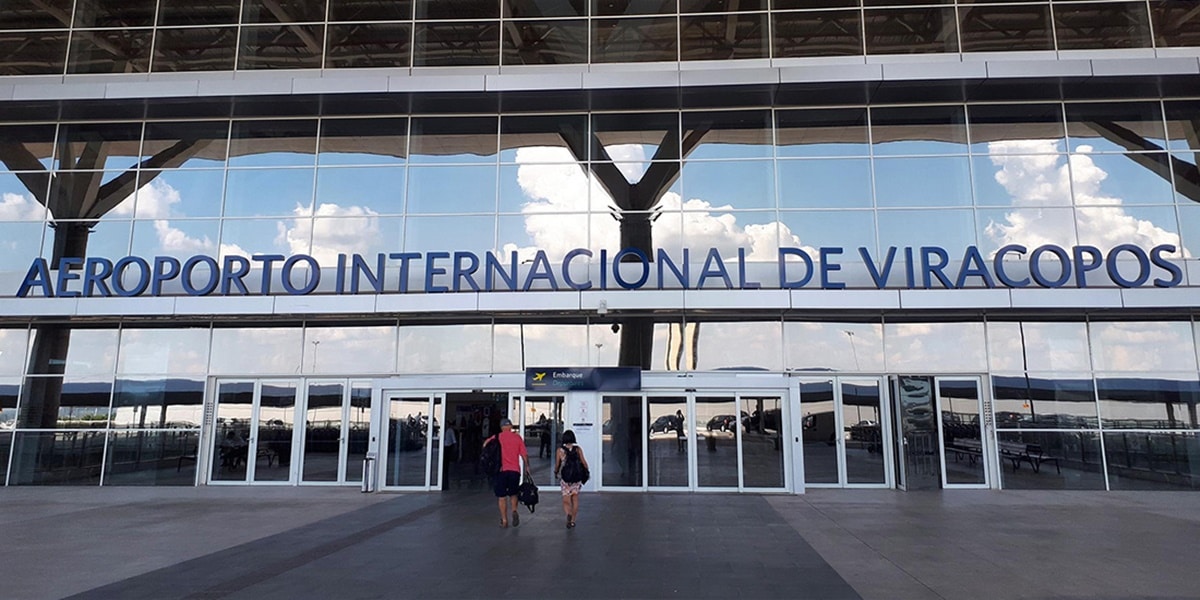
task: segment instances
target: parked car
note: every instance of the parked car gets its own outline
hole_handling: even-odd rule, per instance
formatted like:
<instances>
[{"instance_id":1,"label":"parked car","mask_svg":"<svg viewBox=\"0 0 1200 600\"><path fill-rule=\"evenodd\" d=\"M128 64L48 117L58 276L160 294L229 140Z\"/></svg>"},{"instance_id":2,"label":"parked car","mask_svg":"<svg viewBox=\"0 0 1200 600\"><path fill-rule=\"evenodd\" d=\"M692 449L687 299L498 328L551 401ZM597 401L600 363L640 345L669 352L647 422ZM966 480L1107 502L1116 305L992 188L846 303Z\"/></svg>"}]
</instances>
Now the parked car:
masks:
<instances>
[{"instance_id":1,"label":"parked car","mask_svg":"<svg viewBox=\"0 0 1200 600\"><path fill-rule=\"evenodd\" d=\"M735 427L739 419L733 415L716 415L707 422L706 427L708 431L735 431ZM745 411L741 411L741 423L746 426L749 420L749 416Z\"/></svg>"},{"instance_id":2,"label":"parked car","mask_svg":"<svg viewBox=\"0 0 1200 600\"><path fill-rule=\"evenodd\" d=\"M680 426L678 422L678 418L674 415L664 415L657 418L651 425L649 431L651 434L656 433L663 433L671 431L676 431Z\"/></svg>"}]
</instances>

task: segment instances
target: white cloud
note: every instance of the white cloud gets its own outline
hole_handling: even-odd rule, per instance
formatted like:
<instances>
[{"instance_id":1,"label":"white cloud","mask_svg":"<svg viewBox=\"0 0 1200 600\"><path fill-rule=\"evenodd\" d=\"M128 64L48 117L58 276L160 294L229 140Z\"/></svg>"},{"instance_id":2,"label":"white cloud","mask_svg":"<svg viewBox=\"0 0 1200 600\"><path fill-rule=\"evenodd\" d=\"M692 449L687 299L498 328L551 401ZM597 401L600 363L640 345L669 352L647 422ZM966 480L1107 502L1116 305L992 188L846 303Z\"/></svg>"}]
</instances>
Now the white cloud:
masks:
<instances>
[{"instance_id":1,"label":"white cloud","mask_svg":"<svg viewBox=\"0 0 1200 600\"><path fill-rule=\"evenodd\" d=\"M292 254L310 254L323 265L335 265L338 254L367 254L373 249L379 248L380 227L377 213L370 209L357 206L342 206L330 203L323 203L314 210L298 206L292 211L296 217L289 222L278 222L278 236L275 243L287 247Z\"/></svg>"},{"instance_id":2,"label":"white cloud","mask_svg":"<svg viewBox=\"0 0 1200 600\"><path fill-rule=\"evenodd\" d=\"M551 260L559 259L573 248L587 248L597 253L600 249L619 250L619 223L607 215L614 203L607 192L575 163L567 150L560 148L522 148L517 151L516 160L519 164L517 183L529 200L522 207L529 246L510 241L501 247L504 252L518 251L524 260L539 249L544 250ZM784 224L777 222L750 224L739 223L730 205L716 206L698 197L684 201L676 192L666 192L658 204L664 216L653 223L654 246L661 248L682 248L686 233L686 247L697 249L718 248L727 260L736 259L736 248L747 247L749 261L775 261L781 238L789 246L801 247L801 240ZM643 175L646 167L643 147L638 145L619 145L606 148L614 160L633 161L618 165L625 177L634 182ZM556 161L568 164L548 164Z\"/></svg>"},{"instance_id":3,"label":"white cloud","mask_svg":"<svg viewBox=\"0 0 1200 600\"><path fill-rule=\"evenodd\" d=\"M34 221L43 220L46 216L45 207L35 200L32 196L7 192L0 194L0 221Z\"/></svg>"},{"instance_id":4,"label":"white cloud","mask_svg":"<svg viewBox=\"0 0 1200 600\"><path fill-rule=\"evenodd\" d=\"M993 177L1012 198L1013 211L1006 214L1003 222L989 222L985 232L998 244L1022 244L1029 247L1051 244L1067 247L1074 245L1077 239L1106 251L1120 244L1134 244L1147 249L1160 244L1180 245L1179 235L1128 213L1121 198L1106 195L1102 188L1108 173L1098 166L1088 154L1093 148L1083 144L1064 162L1061 154L1054 154L1057 144L1054 140L1008 140L988 143L991 161L998 169ZM1072 199L1075 212L1053 208L1067 205L1064 199Z\"/></svg>"}]
</instances>

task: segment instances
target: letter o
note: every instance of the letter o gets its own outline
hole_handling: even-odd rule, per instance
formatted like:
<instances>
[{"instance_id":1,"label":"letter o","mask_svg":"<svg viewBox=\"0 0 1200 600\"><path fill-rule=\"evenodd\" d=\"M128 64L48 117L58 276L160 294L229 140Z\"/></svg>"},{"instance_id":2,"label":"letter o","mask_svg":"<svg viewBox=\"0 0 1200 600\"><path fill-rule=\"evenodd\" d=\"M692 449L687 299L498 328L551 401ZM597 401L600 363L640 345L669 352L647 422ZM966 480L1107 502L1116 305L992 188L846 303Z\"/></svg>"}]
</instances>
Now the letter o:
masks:
<instances>
[{"instance_id":1,"label":"letter o","mask_svg":"<svg viewBox=\"0 0 1200 600\"><path fill-rule=\"evenodd\" d=\"M219 283L220 275L220 269L215 259L208 256L199 255L188 258L184 263L181 272L181 279L182 287L185 293L192 296L204 296L213 292ZM195 269L200 263L209 267L210 279L204 286L198 288L193 285L193 274Z\"/></svg>"},{"instance_id":2,"label":"letter o","mask_svg":"<svg viewBox=\"0 0 1200 600\"><path fill-rule=\"evenodd\" d=\"M625 289L638 289L645 285L649 277L650 273L649 259L640 249L634 248L626 248L617 253L614 258L612 263L613 275L619 286ZM636 256L642 267L642 273L639 279L633 283L629 283L622 277L620 269L623 258L627 255L631 255Z\"/></svg>"},{"instance_id":3,"label":"letter o","mask_svg":"<svg viewBox=\"0 0 1200 600\"><path fill-rule=\"evenodd\" d=\"M1072 262L1069 253L1063 248L1052 245L1043 245L1033 250L1030 255L1030 267L1031 275L1035 282L1042 287L1053 288L1061 287L1072 277ZM1047 253L1055 255L1059 260L1062 267L1062 272L1056 280L1049 280L1041 273L1040 260L1041 256Z\"/></svg>"},{"instance_id":4,"label":"letter o","mask_svg":"<svg viewBox=\"0 0 1200 600\"><path fill-rule=\"evenodd\" d=\"M141 295L149 285L151 277L151 269L149 264L143 257L129 256L120 259L113 265L112 286L118 296L127 297ZM123 277L125 270L132 265L136 265L140 271L137 283L133 289L128 289L124 286Z\"/></svg>"},{"instance_id":5,"label":"letter o","mask_svg":"<svg viewBox=\"0 0 1200 600\"><path fill-rule=\"evenodd\" d=\"M1111 280L1119 286L1126 288L1140 287L1148 281L1150 276L1150 260L1145 250L1138 246L1131 244L1122 244L1111 249L1106 257L1106 269ZM1121 275L1117 266L1119 255L1123 252L1128 252L1133 254L1137 261L1139 270L1138 277L1133 280L1127 280Z\"/></svg>"},{"instance_id":6,"label":"letter o","mask_svg":"<svg viewBox=\"0 0 1200 600\"><path fill-rule=\"evenodd\" d=\"M281 281L282 285L287 292L292 295L302 295L310 293L315 290L320 280L320 270L318 262L311 256L299 254L289 257L283 264L281 275ZM297 262L304 262L309 268L310 277L304 286L299 288L294 287L291 282L292 271Z\"/></svg>"}]
</instances>

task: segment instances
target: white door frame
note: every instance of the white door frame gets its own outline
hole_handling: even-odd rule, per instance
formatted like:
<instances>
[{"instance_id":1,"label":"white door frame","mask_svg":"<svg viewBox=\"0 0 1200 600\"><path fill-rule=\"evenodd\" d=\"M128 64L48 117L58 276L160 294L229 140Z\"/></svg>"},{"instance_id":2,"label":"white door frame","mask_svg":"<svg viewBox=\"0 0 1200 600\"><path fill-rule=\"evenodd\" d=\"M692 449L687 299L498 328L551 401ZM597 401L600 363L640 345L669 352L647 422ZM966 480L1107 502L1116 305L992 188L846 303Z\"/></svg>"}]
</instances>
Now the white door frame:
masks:
<instances>
[{"instance_id":1,"label":"white door frame","mask_svg":"<svg viewBox=\"0 0 1200 600\"><path fill-rule=\"evenodd\" d=\"M298 480L298 449L303 441L297 441L297 435L303 435L296 426L303 422L303 408L306 404L306 394L307 388L304 377L214 377L213 413L209 427L213 433L209 438L204 452L207 457L205 468L204 481L206 485L244 485L285 486L296 485ZM292 420L292 439L289 449L289 476L287 480L279 481L255 481L261 411L261 399L263 383L288 382L295 384L296 394ZM252 383L252 401L250 405L250 424L246 463L246 471L244 480L218 480L213 478L214 455L220 444L217 433L217 419L220 415L220 396L219 392L221 383Z\"/></svg>"},{"instance_id":2,"label":"white door frame","mask_svg":"<svg viewBox=\"0 0 1200 600\"><path fill-rule=\"evenodd\" d=\"M300 439L300 444L297 471L297 485L320 486L358 485L359 482L346 482L350 420L350 402L353 378L331 378L311 377L304 380L303 399L300 414L302 420L297 424L305 426L305 430L297 429ZM334 481L307 481L303 479L307 445L306 427L310 387L315 384L339 384L343 385L342 394L338 443L337 476Z\"/></svg>"},{"instance_id":3,"label":"white door frame","mask_svg":"<svg viewBox=\"0 0 1200 600\"><path fill-rule=\"evenodd\" d=\"M990 489L995 486L996 477L993 471L993 461L989 458L995 454L995 441L987 424L985 405L988 401L982 375L950 375L948 376L934 376L933 392L939 440L939 456L941 471L941 484L943 489ZM943 381L966 382L974 382L977 391L976 412L979 418L981 450L980 463L983 469L983 483L951 483L947 482L946 459L946 440L942 415L942 400L939 386Z\"/></svg>"},{"instance_id":4,"label":"white door frame","mask_svg":"<svg viewBox=\"0 0 1200 600\"><path fill-rule=\"evenodd\" d=\"M388 417L388 394L398 394L410 397L441 397L440 408L444 410L446 393L490 391L509 394L509 410L524 410L523 404L513 399L529 397L564 396L566 405L564 429L576 429L594 473L585 490L644 491L647 487L604 488L602 484L602 395L641 396L644 415L647 395L687 396L688 418L695 420L694 395L712 393L732 395L740 411L742 397L778 395L782 411L780 440L792 438L794 416L797 399L795 384L787 375L775 373L666 373L644 372L642 379L642 390L635 392L572 391L525 391L525 373L485 375L414 375L375 379L372 384L372 412L369 454L375 456L374 474L380 490L433 490L427 474L424 486L385 486L386 441ZM740 430L738 447L739 491L775 493L803 493L802 449L796 444L781 444L784 484L781 488L751 488L743 486ZM696 440L694 435L688 439L690 491L721 492L726 490L709 488L697 489L695 473ZM584 421L592 425L590 435L580 435ZM431 418L428 439L433 440ZM443 460L439 451L437 460Z\"/></svg>"},{"instance_id":5,"label":"white door frame","mask_svg":"<svg viewBox=\"0 0 1200 600\"><path fill-rule=\"evenodd\" d=\"M804 375L794 377L795 395L797 402L796 416L793 420L793 425L799 433L795 437L794 443L803 444L803 407L800 386L805 383L831 382L833 389L833 425L837 464L838 482L805 484L816 488L890 489L895 486L894 469L894 454L892 450L891 413L887 378L879 375L841 374L829 374L827 375ZM884 463L884 481L876 483L849 483L845 434L848 430L845 422L843 388L843 382L872 382L878 385L880 400L880 408L879 423L882 446L881 450Z\"/></svg>"}]
</instances>

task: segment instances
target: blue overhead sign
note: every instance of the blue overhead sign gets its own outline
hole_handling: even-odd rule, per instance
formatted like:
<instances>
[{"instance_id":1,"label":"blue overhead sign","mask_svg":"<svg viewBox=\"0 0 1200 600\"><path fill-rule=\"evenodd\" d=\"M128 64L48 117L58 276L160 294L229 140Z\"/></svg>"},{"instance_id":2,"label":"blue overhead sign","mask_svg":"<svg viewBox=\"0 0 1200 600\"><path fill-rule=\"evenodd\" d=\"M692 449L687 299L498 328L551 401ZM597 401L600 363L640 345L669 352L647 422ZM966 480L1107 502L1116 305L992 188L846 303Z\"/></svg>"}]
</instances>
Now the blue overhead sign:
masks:
<instances>
[{"instance_id":1,"label":"blue overhead sign","mask_svg":"<svg viewBox=\"0 0 1200 600\"><path fill-rule=\"evenodd\" d=\"M639 391L641 391L641 369L637 367L603 367L589 368L567 367L526 368L525 391Z\"/></svg>"},{"instance_id":2,"label":"blue overhead sign","mask_svg":"<svg viewBox=\"0 0 1200 600\"><path fill-rule=\"evenodd\" d=\"M519 261L518 253L420 252L338 255L335 265L322 264L310 255L195 256L182 260L171 256L107 258L63 258L54 268L43 258L34 259L15 296L80 297L187 295L191 296L304 295L312 293L359 294L553 290L720 289L846 289L843 267L850 261L864 266L875 289L1049 288L1112 285L1126 288L1180 286L1184 270L1168 256L1179 252L1175 245L1163 244L1147 249L1129 243L1105 251L1088 244L1066 248L1049 244L1033 248L1012 244L988 254L971 245L958 255L936 246L890 247L877 256L868 248L823 247L812 251L791 246L778 249L773 276L759 280L752 278L745 247L724 255L717 247L695 253L686 248L678 255L659 249L652 258L634 247L614 253L576 248L554 262L540 249L529 261ZM332 285L321 283L332 267Z\"/></svg>"}]
</instances>

